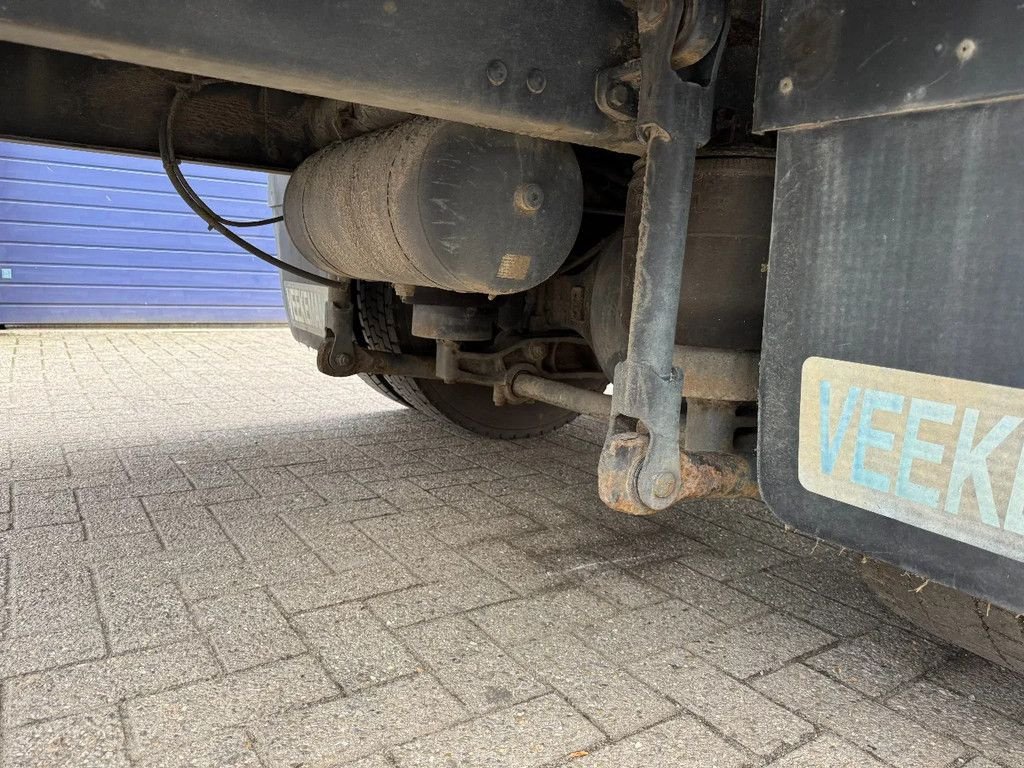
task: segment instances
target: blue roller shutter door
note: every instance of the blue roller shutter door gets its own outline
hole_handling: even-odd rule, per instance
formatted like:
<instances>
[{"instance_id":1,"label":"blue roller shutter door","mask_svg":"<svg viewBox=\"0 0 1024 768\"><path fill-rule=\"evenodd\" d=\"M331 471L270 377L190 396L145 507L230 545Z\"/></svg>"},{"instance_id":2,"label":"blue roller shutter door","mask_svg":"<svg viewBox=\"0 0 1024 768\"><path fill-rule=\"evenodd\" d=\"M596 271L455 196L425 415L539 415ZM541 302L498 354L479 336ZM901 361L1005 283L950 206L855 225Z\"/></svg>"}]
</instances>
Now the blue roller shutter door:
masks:
<instances>
[{"instance_id":1,"label":"blue roller shutter door","mask_svg":"<svg viewBox=\"0 0 1024 768\"><path fill-rule=\"evenodd\" d=\"M0 141L0 325L143 323L255 323L285 321L278 272L207 229L173 192L157 160ZM232 219L261 218L268 216L266 174L217 167L186 165L185 170L195 187L216 211ZM246 234L258 247L275 252L273 227L246 230Z\"/></svg>"}]
</instances>

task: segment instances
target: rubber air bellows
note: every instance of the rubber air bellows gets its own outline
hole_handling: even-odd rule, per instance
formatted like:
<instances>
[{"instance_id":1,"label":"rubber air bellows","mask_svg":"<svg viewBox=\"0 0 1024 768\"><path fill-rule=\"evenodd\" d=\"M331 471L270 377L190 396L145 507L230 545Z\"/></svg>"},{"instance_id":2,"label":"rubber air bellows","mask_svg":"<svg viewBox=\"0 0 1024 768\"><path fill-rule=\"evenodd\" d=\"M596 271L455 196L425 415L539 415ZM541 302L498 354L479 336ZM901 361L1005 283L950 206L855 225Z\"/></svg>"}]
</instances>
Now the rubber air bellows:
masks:
<instances>
[{"instance_id":1,"label":"rubber air bellows","mask_svg":"<svg viewBox=\"0 0 1024 768\"><path fill-rule=\"evenodd\" d=\"M301 253L311 262L330 273L354 278L485 294L511 294L536 286L554 274L565 260L577 236L584 202L580 169L570 145L433 119L416 118L388 128L328 147L307 159L292 176L286 191L284 211L287 230Z\"/></svg>"}]
</instances>

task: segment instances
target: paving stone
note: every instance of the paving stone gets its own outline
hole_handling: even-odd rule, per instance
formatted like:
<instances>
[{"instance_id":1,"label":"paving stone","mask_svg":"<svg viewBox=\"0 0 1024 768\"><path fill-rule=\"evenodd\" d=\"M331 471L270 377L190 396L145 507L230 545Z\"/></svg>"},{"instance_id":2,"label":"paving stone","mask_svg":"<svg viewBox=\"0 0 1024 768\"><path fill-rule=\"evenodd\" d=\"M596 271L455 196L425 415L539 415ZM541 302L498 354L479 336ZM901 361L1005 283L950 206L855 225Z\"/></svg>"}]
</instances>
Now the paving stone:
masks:
<instances>
[{"instance_id":1,"label":"paving stone","mask_svg":"<svg viewBox=\"0 0 1024 768\"><path fill-rule=\"evenodd\" d=\"M193 549L199 546L206 547L230 544L222 528L207 508L200 506L191 507L150 510L150 514L165 545L169 550Z\"/></svg>"},{"instance_id":2,"label":"paving stone","mask_svg":"<svg viewBox=\"0 0 1024 768\"><path fill-rule=\"evenodd\" d=\"M410 573L395 562L388 559L363 567L333 575L322 576L272 585L269 590L287 613L311 610L338 603L365 599L377 595L402 589L416 584L417 580Z\"/></svg>"},{"instance_id":3,"label":"paving stone","mask_svg":"<svg viewBox=\"0 0 1024 768\"><path fill-rule=\"evenodd\" d=\"M215 675L220 671L203 643L189 641L36 673L8 680L4 685L5 708L9 722L20 725L33 721L60 717L116 703Z\"/></svg>"},{"instance_id":4,"label":"paving stone","mask_svg":"<svg viewBox=\"0 0 1024 768\"><path fill-rule=\"evenodd\" d=\"M364 758L351 763L346 764L346 768L393 768L393 764L382 755L376 755Z\"/></svg>"},{"instance_id":5,"label":"paving stone","mask_svg":"<svg viewBox=\"0 0 1024 768\"><path fill-rule=\"evenodd\" d=\"M951 648L930 642L918 636L888 625L884 625L858 638L846 641L831 649L806 659L806 665L832 676L872 697L876 697L902 683L917 677L927 669L938 665L953 653Z\"/></svg>"},{"instance_id":6,"label":"paving stone","mask_svg":"<svg viewBox=\"0 0 1024 768\"><path fill-rule=\"evenodd\" d=\"M304 516L301 520L295 522L295 530L306 544L335 571L344 571L366 567L380 559L383 553L377 545L351 523L337 519L325 512L318 517Z\"/></svg>"},{"instance_id":7,"label":"paving stone","mask_svg":"<svg viewBox=\"0 0 1024 768\"><path fill-rule=\"evenodd\" d=\"M229 672L245 669L299 654L305 650L303 643L265 591L258 590L207 599L192 606L198 626L207 636L221 662Z\"/></svg>"},{"instance_id":8,"label":"paving stone","mask_svg":"<svg viewBox=\"0 0 1024 768\"><path fill-rule=\"evenodd\" d=\"M254 489L245 485L233 485L220 487L178 491L144 496L142 500L147 509L152 513L175 510L181 511L193 507L206 506L251 498L257 495Z\"/></svg>"},{"instance_id":9,"label":"paving stone","mask_svg":"<svg viewBox=\"0 0 1024 768\"><path fill-rule=\"evenodd\" d=\"M972 654L961 653L933 671L929 677L945 688L968 697L972 701L989 708L1019 722L1024 722L1024 677L994 665Z\"/></svg>"},{"instance_id":10,"label":"paving stone","mask_svg":"<svg viewBox=\"0 0 1024 768\"><path fill-rule=\"evenodd\" d=\"M305 479L306 484L330 503L347 502L356 500L373 498L376 494L365 486L351 478L346 472L335 472L327 474L311 476Z\"/></svg>"},{"instance_id":11,"label":"paving stone","mask_svg":"<svg viewBox=\"0 0 1024 768\"><path fill-rule=\"evenodd\" d=\"M218 519L241 518L247 516L283 515L311 508L325 506L324 500L317 494L308 490L281 496L256 497L210 505L210 509Z\"/></svg>"},{"instance_id":12,"label":"paving stone","mask_svg":"<svg viewBox=\"0 0 1024 768\"><path fill-rule=\"evenodd\" d=\"M669 596L649 583L614 566L603 564L598 566L592 571L588 570L578 577L582 586L606 600L623 608L638 608L666 601Z\"/></svg>"},{"instance_id":13,"label":"paving stone","mask_svg":"<svg viewBox=\"0 0 1024 768\"><path fill-rule=\"evenodd\" d=\"M571 765L581 768L650 768L657 766L676 768L739 768L750 764L746 756L722 738L710 728L691 716L682 715L615 744L573 761ZM825 768L826 764L822 763L813 768Z\"/></svg>"},{"instance_id":14,"label":"paving stone","mask_svg":"<svg viewBox=\"0 0 1024 768\"><path fill-rule=\"evenodd\" d=\"M772 572L797 585L814 591L832 600L852 607L860 611L877 617L888 623L898 623L898 619L878 601L856 571L857 567L847 559L834 553L829 548L820 548L818 557L793 560L773 567Z\"/></svg>"},{"instance_id":15,"label":"paving stone","mask_svg":"<svg viewBox=\"0 0 1024 768\"><path fill-rule=\"evenodd\" d=\"M9 637L0 642L0 679L88 660L101 658L107 653L101 629L97 625L72 627L63 631L37 635L22 635Z\"/></svg>"},{"instance_id":16,"label":"paving stone","mask_svg":"<svg viewBox=\"0 0 1024 768\"><path fill-rule=\"evenodd\" d=\"M400 514L387 516L377 515L370 519L359 520L354 523L356 527L378 543L387 547L407 545L418 539L422 539L421 546L443 547L453 549L449 545L443 544L431 533L442 527L465 523L470 519L467 515L453 507L445 506L436 506L417 510L405 510ZM375 503L386 504L383 500L377 499ZM414 533L421 536L409 536Z\"/></svg>"},{"instance_id":17,"label":"paving stone","mask_svg":"<svg viewBox=\"0 0 1024 768\"><path fill-rule=\"evenodd\" d=\"M469 614L470 619L501 644L506 645L523 643L556 631L579 627L614 613L615 607L580 587L574 587L498 604L480 609Z\"/></svg>"},{"instance_id":18,"label":"paving stone","mask_svg":"<svg viewBox=\"0 0 1024 768\"><path fill-rule=\"evenodd\" d=\"M487 578L487 574L464 556L448 546L441 543L425 532L412 535L404 527L408 520L408 514L388 518L384 521L368 521L375 524L369 527L368 535L407 569L423 581L437 581L457 579L473 580L479 578Z\"/></svg>"},{"instance_id":19,"label":"paving stone","mask_svg":"<svg viewBox=\"0 0 1024 768\"><path fill-rule=\"evenodd\" d=\"M308 545L293 532L279 515L272 511L241 509L229 511L225 509L226 505L217 505L211 508L223 528L232 542L248 560L257 560L293 556L301 556L309 551Z\"/></svg>"},{"instance_id":20,"label":"paving stone","mask_svg":"<svg viewBox=\"0 0 1024 768\"><path fill-rule=\"evenodd\" d=\"M433 535L443 543L458 547L464 547L479 541L495 538L504 538L537 529L539 525L526 516L517 514L510 514L501 517L497 517L479 521L471 521L448 526L442 526L433 531Z\"/></svg>"},{"instance_id":21,"label":"paving stone","mask_svg":"<svg viewBox=\"0 0 1024 768\"><path fill-rule=\"evenodd\" d=\"M80 511L90 538L104 538L151 531L152 525L139 498L123 498L90 503L80 502Z\"/></svg>"},{"instance_id":22,"label":"paving stone","mask_svg":"<svg viewBox=\"0 0 1024 768\"><path fill-rule=\"evenodd\" d=\"M668 600L661 603L603 618L579 629L578 635L589 645L613 661L622 664L653 655L661 651L682 645L686 641L704 637L720 628L721 624L713 617L679 600Z\"/></svg>"},{"instance_id":23,"label":"paving stone","mask_svg":"<svg viewBox=\"0 0 1024 768\"><path fill-rule=\"evenodd\" d=\"M69 489L50 492L15 494L13 508L15 528L24 528L53 525L74 522L80 518L73 493Z\"/></svg>"},{"instance_id":24,"label":"paving stone","mask_svg":"<svg viewBox=\"0 0 1024 768\"><path fill-rule=\"evenodd\" d=\"M419 663L383 626L364 605L346 604L301 614L295 617L294 624L334 679L349 693L418 671Z\"/></svg>"},{"instance_id":25,"label":"paving stone","mask_svg":"<svg viewBox=\"0 0 1024 768\"><path fill-rule=\"evenodd\" d=\"M517 594L523 596L553 587L566 581L573 575L555 572L547 568L535 559L506 541L492 540L478 543L463 550L462 554L513 590Z\"/></svg>"},{"instance_id":26,"label":"paving stone","mask_svg":"<svg viewBox=\"0 0 1024 768\"><path fill-rule=\"evenodd\" d=\"M62 547L81 541L84 537L83 526L79 523L64 524L40 527L6 530L0 533L0 551L15 552L23 555L48 554Z\"/></svg>"},{"instance_id":27,"label":"paving stone","mask_svg":"<svg viewBox=\"0 0 1024 768\"><path fill-rule=\"evenodd\" d=\"M614 666L573 636L560 633L535 640L514 649L514 653L541 679L553 687L611 738L617 740L633 734L666 718L677 712L678 707L667 699L624 671Z\"/></svg>"},{"instance_id":28,"label":"paving stone","mask_svg":"<svg viewBox=\"0 0 1024 768\"><path fill-rule=\"evenodd\" d=\"M522 768L544 765L574 752L590 750L603 739L602 734L577 712L557 696L548 695L417 740L391 751L400 768L422 768L440 766L447 768Z\"/></svg>"},{"instance_id":29,"label":"paving stone","mask_svg":"<svg viewBox=\"0 0 1024 768\"><path fill-rule=\"evenodd\" d=\"M554 502L536 493L526 492L520 492L497 498L505 505L525 515L537 523L548 528L571 527L578 527L582 522L581 516L575 511Z\"/></svg>"},{"instance_id":30,"label":"paving stone","mask_svg":"<svg viewBox=\"0 0 1024 768\"><path fill-rule=\"evenodd\" d=\"M681 558L681 562L689 567L714 579L725 581L742 577L760 570L792 560L794 555L759 542L753 541L735 533L707 526L704 530L709 535L703 540L713 551L707 551Z\"/></svg>"},{"instance_id":31,"label":"paving stone","mask_svg":"<svg viewBox=\"0 0 1024 768\"><path fill-rule=\"evenodd\" d=\"M932 768L949 764L964 752L964 748L939 734L922 727L909 718L864 697L858 692L800 664L794 664L772 674L752 681L754 687L774 700L799 713L811 721L833 731L885 762L908 768Z\"/></svg>"},{"instance_id":32,"label":"paving stone","mask_svg":"<svg viewBox=\"0 0 1024 768\"><path fill-rule=\"evenodd\" d=\"M732 586L779 611L795 616L814 626L837 637L852 637L861 635L878 625L877 618L827 598L810 590L805 589L768 572L761 572L732 582Z\"/></svg>"},{"instance_id":33,"label":"paving stone","mask_svg":"<svg viewBox=\"0 0 1024 768\"><path fill-rule=\"evenodd\" d=\"M497 479L497 475L491 471L473 466L465 469L420 476L412 478L413 483L428 491L446 486L465 485L484 482ZM455 463L450 459L443 462L447 467Z\"/></svg>"},{"instance_id":34,"label":"paving stone","mask_svg":"<svg viewBox=\"0 0 1024 768\"><path fill-rule=\"evenodd\" d=\"M750 681L752 687L795 711L806 713L812 717L835 710L849 707L864 701L864 696L858 692L801 664L792 664L778 671Z\"/></svg>"},{"instance_id":35,"label":"paving stone","mask_svg":"<svg viewBox=\"0 0 1024 768\"><path fill-rule=\"evenodd\" d=\"M168 743L147 744L145 749L136 748L132 763L142 768L266 768L256 752L256 745L243 727L230 727L208 732L185 730L179 740Z\"/></svg>"},{"instance_id":36,"label":"paving stone","mask_svg":"<svg viewBox=\"0 0 1024 768\"><path fill-rule=\"evenodd\" d=\"M385 400L359 381L324 378L286 329L13 331L0 335L0 659L3 758L12 765L123 764L120 709L132 765L143 768L272 768L412 765L688 766L811 768L848 764L902 768L1008 768L1020 764L1023 679L962 653L953 656L877 602L858 577L855 558L782 529L763 505L752 502L695 501L642 519L607 510L596 493L595 471L607 425L583 416L553 435L511 443L477 438ZM812 629L837 639L792 657ZM710 637L708 653L736 675L758 669L742 682L695 653ZM566 719L536 716L537 701L556 706ZM211 642L230 665L259 665L226 672ZM613 743L594 723L616 735L639 731ZM201 615L210 640L192 626ZM592 735L579 747L577 724ZM652 725L666 701L673 709Z\"/></svg>"},{"instance_id":37,"label":"paving stone","mask_svg":"<svg viewBox=\"0 0 1024 768\"><path fill-rule=\"evenodd\" d=\"M773 613L755 619L747 623L712 633L687 643L687 648L718 666L736 677L745 678L778 668L791 659L808 653L833 641L832 636L797 620L777 613Z\"/></svg>"},{"instance_id":38,"label":"paving stone","mask_svg":"<svg viewBox=\"0 0 1024 768\"><path fill-rule=\"evenodd\" d=\"M879 761L866 752L832 734L826 734L770 763L770 768L884 768L884 764Z\"/></svg>"},{"instance_id":39,"label":"paving stone","mask_svg":"<svg viewBox=\"0 0 1024 768\"><path fill-rule=\"evenodd\" d=\"M737 624L769 612L768 606L729 586L703 575L675 561L665 563L647 564L633 570L637 576L687 603L705 611L727 626Z\"/></svg>"},{"instance_id":40,"label":"paving stone","mask_svg":"<svg viewBox=\"0 0 1024 768\"><path fill-rule=\"evenodd\" d=\"M1003 768L996 763L983 757L977 757L964 764L963 768Z\"/></svg>"},{"instance_id":41,"label":"paving stone","mask_svg":"<svg viewBox=\"0 0 1024 768\"><path fill-rule=\"evenodd\" d=\"M239 472L245 482L255 488L258 494L263 497L287 494L298 494L307 491L308 487L301 479L284 467L263 467L245 470Z\"/></svg>"},{"instance_id":42,"label":"paving stone","mask_svg":"<svg viewBox=\"0 0 1024 768\"><path fill-rule=\"evenodd\" d=\"M967 698L951 692L929 681L919 681L890 699L887 704L893 709L917 721L934 732L953 736L977 749L985 751L986 755L1009 766L1024 765L1024 726L993 711L976 706Z\"/></svg>"},{"instance_id":43,"label":"paving stone","mask_svg":"<svg viewBox=\"0 0 1024 768\"><path fill-rule=\"evenodd\" d=\"M614 565L616 561L605 554L605 548L618 540L618 534L601 526L582 524L575 527L547 528L513 536L510 540L515 546L533 557L536 561L552 571L560 572L560 576L574 576L582 571L593 569L603 565Z\"/></svg>"},{"instance_id":44,"label":"paving stone","mask_svg":"<svg viewBox=\"0 0 1024 768\"><path fill-rule=\"evenodd\" d=\"M850 708L833 713L826 718L826 726L885 762L908 768L931 768L952 763L963 755L965 750L960 744L945 736L942 727L934 729L920 727L907 718L902 718L873 701L864 701Z\"/></svg>"},{"instance_id":45,"label":"paving stone","mask_svg":"<svg viewBox=\"0 0 1024 768\"><path fill-rule=\"evenodd\" d=\"M302 478L343 472L360 484L390 476L390 472L396 468L379 465L375 459L352 447L353 454L346 456L337 456L327 459L311 456L307 460L297 463L289 463L288 468L293 475ZM433 472L437 469L429 465L424 465L427 472ZM382 477L374 473L383 473ZM403 457L405 452L400 452Z\"/></svg>"},{"instance_id":46,"label":"paving stone","mask_svg":"<svg viewBox=\"0 0 1024 768\"><path fill-rule=\"evenodd\" d=\"M434 489L430 491L431 495L440 500L448 506L458 510L474 520L479 520L505 516L511 511L500 499L496 499L472 486L448 486Z\"/></svg>"},{"instance_id":47,"label":"paving stone","mask_svg":"<svg viewBox=\"0 0 1024 768\"><path fill-rule=\"evenodd\" d=\"M373 611L388 627L399 627L452 615L507 600L516 596L510 588L482 572L469 578L460 577L450 580L423 585L377 597L368 601Z\"/></svg>"},{"instance_id":48,"label":"paving stone","mask_svg":"<svg viewBox=\"0 0 1024 768\"><path fill-rule=\"evenodd\" d=\"M98 625L99 620L95 597L87 570L79 565L48 568L27 568L12 567L10 576L9 599L9 632L14 635L24 635L57 632L76 625Z\"/></svg>"},{"instance_id":49,"label":"paving stone","mask_svg":"<svg viewBox=\"0 0 1024 768\"><path fill-rule=\"evenodd\" d=\"M209 488L240 485L244 482L227 461L205 462L180 461L175 462L177 466L185 475L195 488Z\"/></svg>"},{"instance_id":50,"label":"paving stone","mask_svg":"<svg viewBox=\"0 0 1024 768\"><path fill-rule=\"evenodd\" d=\"M690 505L692 513L718 526L726 528L743 536L772 546L795 555L803 555L809 553L817 543L812 537L803 536L792 529L788 529L762 505L750 500L727 500L723 502L712 501Z\"/></svg>"},{"instance_id":51,"label":"paving stone","mask_svg":"<svg viewBox=\"0 0 1024 768\"><path fill-rule=\"evenodd\" d=\"M297 520L305 514L312 515L326 515L340 521L353 522L371 520L392 515L398 515L403 511L381 498L374 498L328 504L302 512L289 512L289 520Z\"/></svg>"},{"instance_id":52,"label":"paving stone","mask_svg":"<svg viewBox=\"0 0 1024 768\"><path fill-rule=\"evenodd\" d=\"M119 653L175 642L194 635L196 631L190 620L185 604L176 586L171 583L139 583L127 578L119 578L100 582L99 589L102 613L106 626L112 651Z\"/></svg>"},{"instance_id":53,"label":"paving stone","mask_svg":"<svg viewBox=\"0 0 1024 768\"><path fill-rule=\"evenodd\" d=\"M391 478L379 481L366 483L366 487L394 506L404 510L413 510L443 505L442 501L414 483L404 479Z\"/></svg>"},{"instance_id":54,"label":"paving stone","mask_svg":"<svg viewBox=\"0 0 1024 768\"><path fill-rule=\"evenodd\" d=\"M617 530L617 534L606 543L593 547L598 555L614 564L627 569L637 568L646 564L671 560L710 551L705 545L683 536L676 535L666 529L647 523L644 529L636 530ZM601 530L607 526L608 521L602 515L590 515L591 523L582 530L596 529ZM607 510L622 517L626 516Z\"/></svg>"},{"instance_id":55,"label":"paving stone","mask_svg":"<svg viewBox=\"0 0 1024 768\"><path fill-rule=\"evenodd\" d=\"M815 733L810 723L783 708L699 658L680 648L639 662L629 668L632 673L655 689L668 696L724 734L758 755L768 756L783 748L796 746Z\"/></svg>"},{"instance_id":56,"label":"paving stone","mask_svg":"<svg viewBox=\"0 0 1024 768\"><path fill-rule=\"evenodd\" d=\"M223 677L206 680L130 701L124 707L134 742L133 752L142 753L180 752L183 747L200 744L217 735L258 722L280 711L320 701L337 695L341 692L318 664L308 655L269 664Z\"/></svg>"},{"instance_id":57,"label":"paving stone","mask_svg":"<svg viewBox=\"0 0 1024 768\"><path fill-rule=\"evenodd\" d=\"M129 763L124 746L124 735L116 709L108 708L71 717L11 729L6 735L3 751L5 768L119 768L128 768Z\"/></svg>"},{"instance_id":58,"label":"paving stone","mask_svg":"<svg viewBox=\"0 0 1024 768\"><path fill-rule=\"evenodd\" d=\"M97 568L112 561L125 562L152 553L159 552L162 548L159 539L154 531L137 533L71 542L54 548L51 559L48 555L40 555L37 560L41 564L48 562L55 563L63 562L84 564L93 568Z\"/></svg>"},{"instance_id":59,"label":"paving stone","mask_svg":"<svg viewBox=\"0 0 1024 768\"><path fill-rule=\"evenodd\" d=\"M316 765L340 764L373 754L385 748L443 728L464 717L467 711L429 675L417 675L397 680L356 694L266 719L252 728L266 762L273 766Z\"/></svg>"},{"instance_id":60,"label":"paving stone","mask_svg":"<svg viewBox=\"0 0 1024 768\"><path fill-rule=\"evenodd\" d=\"M535 679L530 673L465 618L454 617L408 627L398 631L400 637L430 668L432 672L446 688L460 698L471 710L481 713L521 702L550 691L548 687Z\"/></svg>"}]
</instances>

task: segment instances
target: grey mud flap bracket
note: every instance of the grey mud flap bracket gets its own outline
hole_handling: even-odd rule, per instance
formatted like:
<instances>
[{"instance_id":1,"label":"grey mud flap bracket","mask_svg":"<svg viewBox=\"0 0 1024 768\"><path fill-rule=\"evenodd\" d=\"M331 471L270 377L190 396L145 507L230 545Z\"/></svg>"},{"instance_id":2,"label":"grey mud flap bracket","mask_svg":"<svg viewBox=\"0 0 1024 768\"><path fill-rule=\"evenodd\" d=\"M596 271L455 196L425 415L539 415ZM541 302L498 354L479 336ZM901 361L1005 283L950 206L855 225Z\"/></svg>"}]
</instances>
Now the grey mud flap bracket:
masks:
<instances>
[{"instance_id":1,"label":"grey mud flap bracket","mask_svg":"<svg viewBox=\"0 0 1024 768\"><path fill-rule=\"evenodd\" d=\"M673 366L676 323L696 152L709 138L713 101L713 88L727 32L727 20L720 3L677 0L642 0L638 5L640 52L640 83L637 127L645 147L644 182L627 356L616 368L609 430L599 464L599 489L602 500L611 508L633 514L645 514L667 507L679 498L681 478L679 434L682 384L680 371ZM676 44L685 13L713 23L710 51L702 34L701 59L677 73L673 62L680 59Z\"/></svg>"}]
</instances>

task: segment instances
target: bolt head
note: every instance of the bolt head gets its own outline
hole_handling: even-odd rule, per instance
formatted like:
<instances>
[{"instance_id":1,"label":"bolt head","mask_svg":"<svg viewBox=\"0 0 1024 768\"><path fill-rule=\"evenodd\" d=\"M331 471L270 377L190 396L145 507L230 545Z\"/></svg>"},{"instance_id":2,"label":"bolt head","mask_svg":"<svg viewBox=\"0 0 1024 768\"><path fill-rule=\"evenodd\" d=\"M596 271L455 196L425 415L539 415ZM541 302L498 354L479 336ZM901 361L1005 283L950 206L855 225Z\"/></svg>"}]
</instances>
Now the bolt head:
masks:
<instances>
[{"instance_id":1,"label":"bolt head","mask_svg":"<svg viewBox=\"0 0 1024 768\"><path fill-rule=\"evenodd\" d=\"M618 108L624 107L628 103L629 95L629 89L624 83L618 83L610 88L607 96L608 104L613 107Z\"/></svg>"},{"instance_id":2,"label":"bolt head","mask_svg":"<svg viewBox=\"0 0 1024 768\"><path fill-rule=\"evenodd\" d=\"M347 353L342 353L337 356L335 361L337 365L344 368L349 366L353 364L353 359L351 355Z\"/></svg>"},{"instance_id":3,"label":"bolt head","mask_svg":"<svg viewBox=\"0 0 1024 768\"><path fill-rule=\"evenodd\" d=\"M546 345L539 342L535 342L528 345L526 351L527 357L535 362L539 362L544 359L547 353Z\"/></svg>"},{"instance_id":4,"label":"bolt head","mask_svg":"<svg viewBox=\"0 0 1024 768\"><path fill-rule=\"evenodd\" d=\"M669 472L662 472L655 477L652 490L655 496L660 499L670 498L675 492L677 482L674 475Z\"/></svg>"},{"instance_id":5,"label":"bolt head","mask_svg":"<svg viewBox=\"0 0 1024 768\"><path fill-rule=\"evenodd\" d=\"M502 60L495 59L488 63L486 70L486 76L491 85L496 86L500 86L507 80L508 74L508 70L506 65Z\"/></svg>"},{"instance_id":6,"label":"bolt head","mask_svg":"<svg viewBox=\"0 0 1024 768\"><path fill-rule=\"evenodd\" d=\"M544 198L544 193L542 188L536 183L527 183L521 185L516 189L514 197L514 203L519 210L529 214L538 211L543 206Z\"/></svg>"},{"instance_id":7,"label":"bolt head","mask_svg":"<svg viewBox=\"0 0 1024 768\"><path fill-rule=\"evenodd\" d=\"M528 73L526 83L528 89L531 93L536 94L542 93L546 86L546 77L542 71L538 69L533 69Z\"/></svg>"},{"instance_id":8,"label":"bolt head","mask_svg":"<svg viewBox=\"0 0 1024 768\"><path fill-rule=\"evenodd\" d=\"M780 80L779 85L779 90L783 95L787 95L791 93L794 88L794 83L791 77L785 77Z\"/></svg>"}]
</instances>

